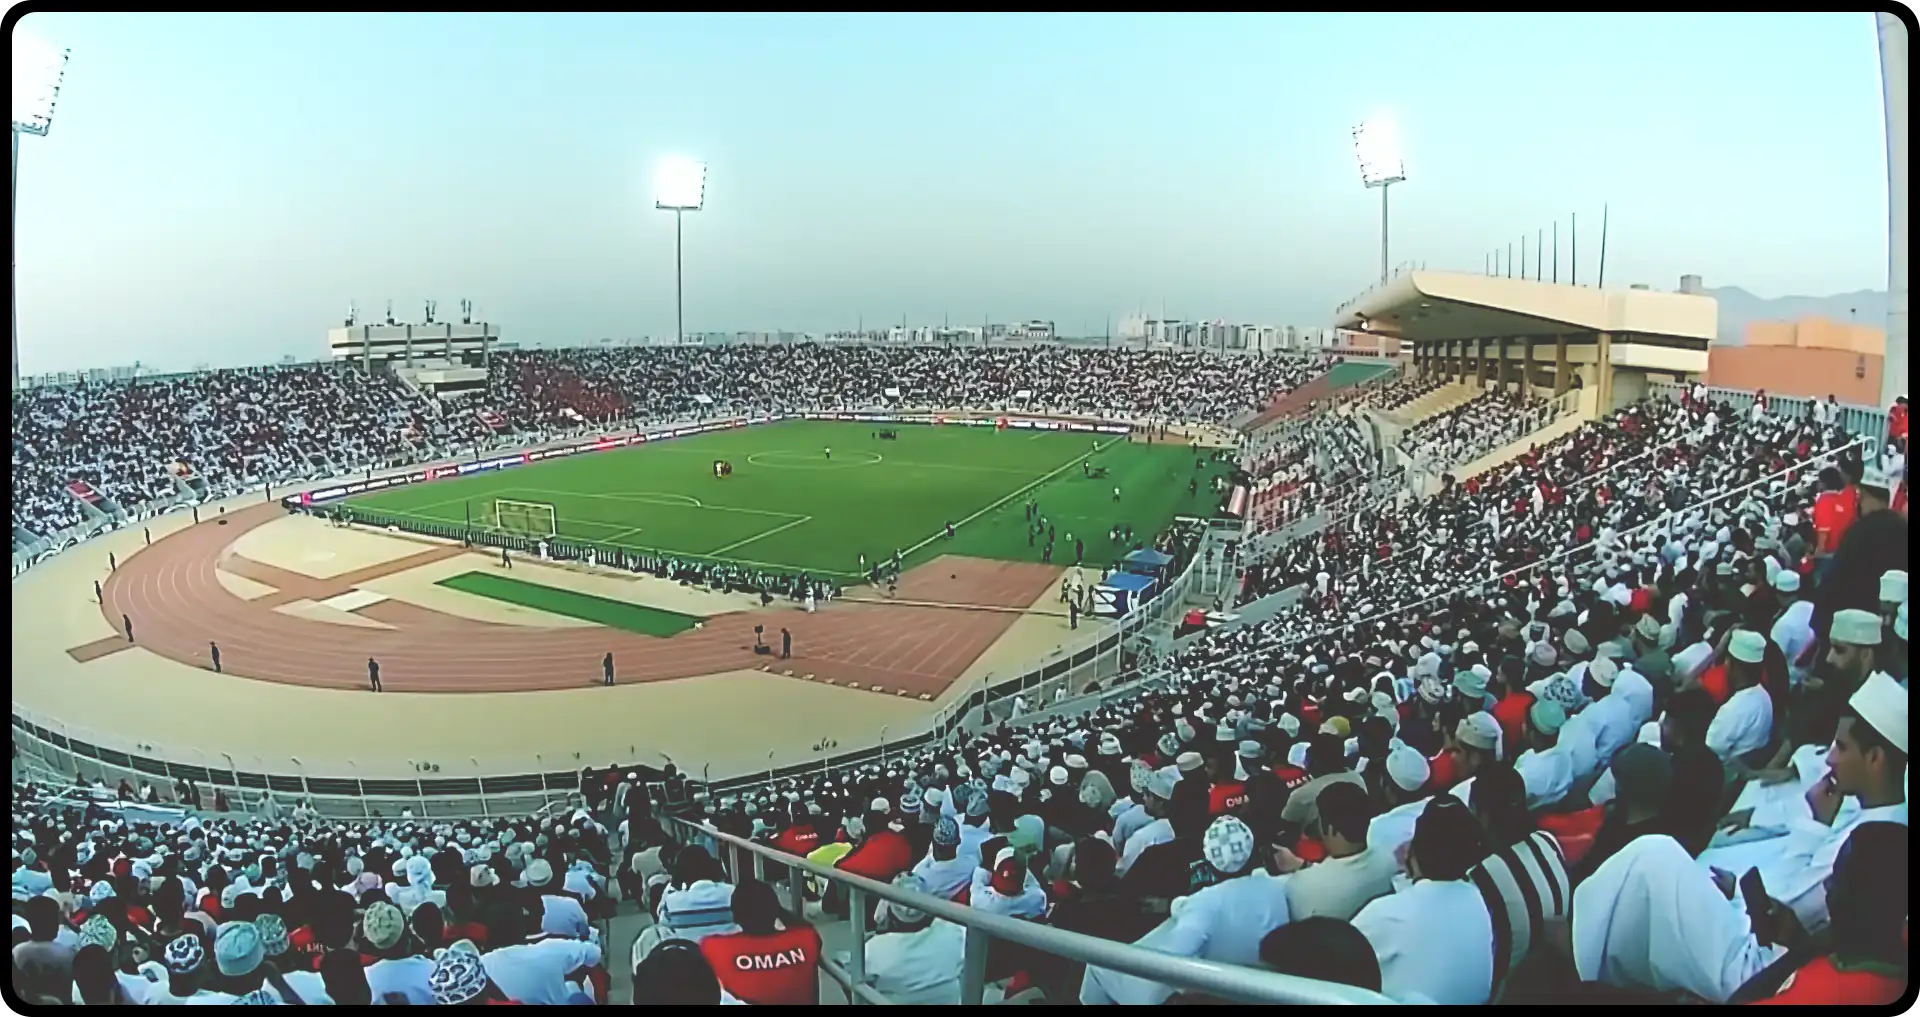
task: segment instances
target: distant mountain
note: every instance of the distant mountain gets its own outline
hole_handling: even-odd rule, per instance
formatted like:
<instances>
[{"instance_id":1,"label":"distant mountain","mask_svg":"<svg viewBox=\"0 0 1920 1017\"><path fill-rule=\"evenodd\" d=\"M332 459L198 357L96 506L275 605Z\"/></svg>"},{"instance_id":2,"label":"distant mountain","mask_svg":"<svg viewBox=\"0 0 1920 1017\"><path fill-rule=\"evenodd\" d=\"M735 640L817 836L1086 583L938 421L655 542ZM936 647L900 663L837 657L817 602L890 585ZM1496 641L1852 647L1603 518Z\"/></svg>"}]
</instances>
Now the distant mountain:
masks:
<instances>
[{"instance_id":1,"label":"distant mountain","mask_svg":"<svg viewBox=\"0 0 1920 1017\"><path fill-rule=\"evenodd\" d=\"M1884 326L1886 314L1887 294L1881 291L1863 291L1824 297L1788 296L1768 299L1757 296L1738 287L1706 288L1705 293L1718 301L1718 342L1731 345L1743 344L1746 324L1755 321L1791 321L1812 316L1824 317L1839 322L1854 322Z\"/></svg>"}]
</instances>

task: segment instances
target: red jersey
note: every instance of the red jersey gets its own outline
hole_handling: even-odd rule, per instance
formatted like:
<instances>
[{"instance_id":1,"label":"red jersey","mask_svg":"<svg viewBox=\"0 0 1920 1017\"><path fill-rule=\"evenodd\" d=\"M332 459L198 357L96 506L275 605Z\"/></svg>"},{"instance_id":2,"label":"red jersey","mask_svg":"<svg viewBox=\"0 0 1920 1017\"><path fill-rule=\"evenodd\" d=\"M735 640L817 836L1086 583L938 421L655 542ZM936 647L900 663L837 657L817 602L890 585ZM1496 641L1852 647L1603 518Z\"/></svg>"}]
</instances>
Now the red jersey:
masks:
<instances>
[{"instance_id":1,"label":"red jersey","mask_svg":"<svg viewBox=\"0 0 1920 1017\"><path fill-rule=\"evenodd\" d=\"M1429 760L1430 774L1427 788L1436 793L1449 789L1460 780L1457 760L1451 751L1443 750Z\"/></svg>"},{"instance_id":2,"label":"red jersey","mask_svg":"<svg viewBox=\"0 0 1920 1017\"><path fill-rule=\"evenodd\" d=\"M1699 684L1713 699L1716 705L1724 704L1730 696L1731 692L1727 676L1727 666L1725 662L1719 662L1710 667L1699 676Z\"/></svg>"},{"instance_id":3,"label":"red jersey","mask_svg":"<svg viewBox=\"0 0 1920 1017\"><path fill-rule=\"evenodd\" d=\"M698 945L724 989L749 1005L815 1005L819 1002L818 969L821 953L821 938L810 925L779 930L767 935L753 935L743 932L705 936Z\"/></svg>"},{"instance_id":4,"label":"red jersey","mask_svg":"<svg viewBox=\"0 0 1920 1017\"><path fill-rule=\"evenodd\" d=\"M1897 442L1905 439L1908 434L1908 421L1909 407L1905 405L1895 404L1888 409L1888 436L1890 440Z\"/></svg>"},{"instance_id":5,"label":"red jersey","mask_svg":"<svg viewBox=\"0 0 1920 1017\"><path fill-rule=\"evenodd\" d=\"M1527 713L1536 700L1531 694L1524 692L1513 692L1497 702L1491 712L1501 728L1504 739L1504 745L1510 749L1524 744L1524 727Z\"/></svg>"},{"instance_id":6,"label":"red jersey","mask_svg":"<svg viewBox=\"0 0 1920 1017\"><path fill-rule=\"evenodd\" d=\"M1836 962L1832 956L1822 956L1810 962L1791 975L1775 996L1758 1001L1753 1005L1863 1005L1880 1006L1893 1004L1904 995L1907 983L1905 973L1892 966L1868 962Z\"/></svg>"},{"instance_id":7,"label":"red jersey","mask_svg":"<svg viewBox=\"0 0 1920 1017\"><path fill-rule=\"evenodd\" d=\"M318 971L326 949L319 942L309 926L300 926L290 933L288 939L288 956L297 970Z\"/></svg>"},{"instance_id":8,"label":"red jersey","mask_svg":"<svg viewBox=\"0 0 1920 1017\"><path fill-rule=\"evenodd\" d=\"M812 826L790 826L776 835L771 844L772 848L800 857L805 857L820 846L820 835Z\"/></svg>"},{"instance_id":9,"label":"red jersey","mask_svg":"<svg viewBox=\"0 0 1920 1017\"><path fill-rule=\"evenodd\" d=\"M1816 541L1816 553L1829 554L1837 549L1844 534L1858 515L1858 493L1850 486L1837 491L1824 491L1817 497L1813 510L1813 519Z\"/></svg>"},{"instance_id":10,"label":"red jersey","mask_svg":"<svg viewBox=\"0 0 1920 1017\"><path fill-rule=\"evenodd\" d=\"M1303 786L1311 780L1311 776L1306 770L1283 762L1273 767L1273 773L1278 777L1289 792Z\"/></svg>"},{"instance_id":11,"label":"red jersey","mask_svg":"<svg viewBox=\"0 0 1920 1017\"><path fill-rule=\"evenodd\" d=\"M907 871L913 864L912 849L905 836L890 829L884 829L874 832L839 861L836 867L888 884L901 873Z\"/></svg>"},{"instance_id":12,"label":"red jersey","mask_svg":"<svg viewBox=\"0 0 1920 1017\"><path fill-rule=\"evenodd\" d=\"M1211 788L1209 794L1210 815L1217 817L1231 812L1235 812L1246 803L1248 796L1243 783L1236 782L1214 784Z\"/></svg>"}]
</instances>

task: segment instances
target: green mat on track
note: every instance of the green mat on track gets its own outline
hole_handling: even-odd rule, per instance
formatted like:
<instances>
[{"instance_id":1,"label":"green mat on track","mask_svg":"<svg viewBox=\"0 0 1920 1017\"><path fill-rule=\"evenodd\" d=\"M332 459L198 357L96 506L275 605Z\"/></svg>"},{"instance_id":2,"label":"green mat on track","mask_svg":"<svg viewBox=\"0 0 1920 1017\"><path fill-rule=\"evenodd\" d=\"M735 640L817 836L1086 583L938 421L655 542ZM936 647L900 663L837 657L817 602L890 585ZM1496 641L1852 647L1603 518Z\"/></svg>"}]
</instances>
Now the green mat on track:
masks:
<instances>
[{"instance_id":1,"label":"green mat on track","mask_svg":"<svg viewBox=\"0 0 1920 1017\"><path fill-rule=\"evenodd\" d=\"M474 571L452 576L439 581L436 585L474 595L645 635L666 638L691 629L703 618L522 581L491 573Z\"/></svg>"}]
</instances>

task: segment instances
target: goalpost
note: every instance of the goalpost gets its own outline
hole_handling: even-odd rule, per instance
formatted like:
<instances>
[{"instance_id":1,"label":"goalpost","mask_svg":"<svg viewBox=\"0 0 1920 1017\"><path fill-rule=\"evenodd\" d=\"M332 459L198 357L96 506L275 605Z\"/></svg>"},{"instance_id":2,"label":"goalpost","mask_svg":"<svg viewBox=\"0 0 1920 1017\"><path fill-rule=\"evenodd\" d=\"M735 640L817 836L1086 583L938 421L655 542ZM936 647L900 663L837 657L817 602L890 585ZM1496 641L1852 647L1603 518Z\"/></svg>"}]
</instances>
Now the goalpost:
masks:
<instances>
[{"instance_id":1,"label":"goalpost","mask_svg":"<svg viewBox=\"0 0 1920 1017\"><path fill-rule=\"evenodd\" d=\"M497 498L494 502L494 521L496 529L506 533L536 539L553 539L557 534L557 518L554 506L548 503L523 501Z\"/></svg>"}]
</instances>

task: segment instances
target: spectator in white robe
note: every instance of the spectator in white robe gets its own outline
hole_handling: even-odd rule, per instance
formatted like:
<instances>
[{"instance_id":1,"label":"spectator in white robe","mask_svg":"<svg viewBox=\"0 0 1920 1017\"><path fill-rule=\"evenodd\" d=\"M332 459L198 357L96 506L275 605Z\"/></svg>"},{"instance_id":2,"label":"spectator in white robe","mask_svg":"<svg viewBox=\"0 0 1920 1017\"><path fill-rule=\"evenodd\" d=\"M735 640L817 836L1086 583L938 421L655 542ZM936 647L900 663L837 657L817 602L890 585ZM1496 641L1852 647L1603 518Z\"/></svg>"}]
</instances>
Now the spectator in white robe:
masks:
<instances>
[{"instance_id":1,"label":"spectator in white robe","mask_svg":"<svg viewBox=\"0 0 1920 1017\"><path fill-rule=\"evenodd\" d=\"M1730 826L1783 831L1791 820L1810 816L1807 801L1813 786L1829 772L1826 760L1835 713L1825 706L1847 690L1858 689L1872 671L1882 640L1881 620L1866 610L1849 609L1836 612L1829 627L1826 665L1808 677L1807 692L1796 710L1803 715L1770 761L1742 789L1725 822Z\"/></svg>"},{"instance_id":2,"label":"spectator in white robe","mask_svg":"<svg viewBox=\"0 0 1920 1017\"><path fill-rule=\"evenodd\" d=\"M969 858L961 853L961 825L952 817L942 817L935 826L928 854L912 868L911 874L918 878L923 891L933 896L950 900L971 883L977 864L978 853Z\"/></svg>"},{"instance_id":3,"label":"spectator in white robe","mask_svg":"<svg viewBox=\"0 0 1920 1017\"><path fill-rule=\"evenodd\" d=\"M965 928L909 906L889 901L878 905L878 931L865 945L865 969L868 983L898 1005L959 1005L961 980L956 976L964 962ZM895 888L920 894L928 891L912 874L903 874L894 881Z\"/></svg>"},{"instance_id":4,"label":"spectator in white robe","mask_svg":"<svg viewBox=\"0 0 1920 1017\"><path fill-rule=\"evenodd\" d=\"M1603 658L1573 668L1567 677L1577 683L1589 703L1567 718L1557 738L1573 765L1573 778L1577 783L1591 776L1622 747L1631 742L1651 711L1651 692L1649 687L1643 697L1636 694L1615 695L1614 687L1622 672L1614 660ZM1637 689L1646 687L1645 679L1636 675L1628 681Z\"/></svg>"},{"instance_id":5,"label":"spectator in white robe","mask_svg":"<svg viewBox=\"0 0 1920 1017\"><path fill-rule=\"evenodd\" d=\"M1341 782L1325 788L1316 804L1319 815L1317 835L1327 852L1327 858L1295 872L1287 885L1288 912L1294 919L1322 916L1348 921L1368 902L1393 891L1393 877L1400 871L1392 853L1369 850L1368 829L1374 818L1374 807L1363 789Z\"/></svg>"},{"instance_id":6,"label":"spectator in white robe","mask_svg":"<svg viewBox=\"0 0 1920 1017\"><path fill-rule=\"evenodd\" d=\"M1170 818L1171 800L1180 775L1172 766L1158 771L1150 778L1143 803L1144 814L1150 818L1127 835L1124 841L1117 873L1122 876L1147 848L1174 840L1174 832Z\"/></svg>"},{"instance_id":7,"label":"spectator in white robe","mask_svg":"<svg viewBox=\"0 0 1920 1017\"><path fill-rule=\"evenodd\" d=\"M1557 737L1568 719L1562 705L1550 700L1538 700L1528 708L1524 731L1527 747L1514 762L1514 768L1521 776L1526 789L1527 803L1530 808L1541 808L1559 801L1566 796L1575 781L1572 757L1557 746Z\"/></svg>"},{"instance_id":8,"label":"spectator in white robe","mask_svg":"<svg viewBox=\"0 0 1920 1017\"><path fill-rule=\"evenodd\" d=\"M433 889L434 875L430 859L420 854L415 854L405 860L402 870L406 878L406 885L388 884L387 891L389 900L409 915L422 904L430 902L445 908L445 892Z\"/></svg>"},{"instance_id":9,"label":"spectator in white robe","mask_svg":"<svg viewBox=\"0 0 1920 1017\"><path fill-rule=\"evenodd\" d=\"M1876 671L1849 700L1827 756L1828 774L1808 795L1810 816L1792 819L1784 836L1707 850L1700 858L1701 865L1735 875L1757 867L1770 897L1791 908L1803 927L1816 934L1826 927L1825 881L1849 833L1861 823L1883 821L1906 825L1908 813L1904 784L1908 743L1908 692L1887 674Z\"/></svg>"},{"instance_id":10,"label":"spectator in white robe","mask_svg":"<svg viewBox=\"0 0 1920 1017\"><path fill-rule=\"evenodd\" d=\"M573 1003L590 994L586 970L601 965L602 955L599 945L587 941L555 938L527 944L494 949L481 955L481 960L488 977L509 1000L526 1005L563 1005Z\"/></svg>"},{"instance_id":11,"label":"spectator in white robe","mask_svg":"<svg viewBox=\"0 0 1920 1017\"><path fill-rule=\"evenodd\" d=\"M1151 765L1142 759L1135 759L1129 764L1128 777L1131 794L1115 801L1111 807L1113 842L1116 846L1123 848L1129 835L1153 819L1144 806L1148 790L1155 771Z\"/></svg>"},{"instance_id":12,"label":"spectator in white robe","mask_svg":"<svg viewBox=\"0 0 1920 1017\"><path fill-rule=\"evenodd\" d=\"M1394 858L1399 871L1405 871L1404 854L1413 836L1414 828L1429 799L1426 788L1431 774L1430 763L1420 752L1407 745L1399 744L1390 749L1386 763L1388 780L1382 789L1394 799L1386 804L1390 807L1370 820L1367 837L1368 848Z\"/></svg>"},{"instance_id":13,"label":"spectator in white robe","mask_svg":"<svg viewBox=\"0 0 1920 1017\"><path fill-rule=\"evenodd\" d=\"M1633 839L1574 890L1571 917L1575 967L1581 980L1619 987L1667 992L1680 991L1718 1004L1726 1001L1732 993L1779 956L1782 951L1760 945L1742 908L1668 835L1650 835Z\"/></svg>"},{"instance_id":14,"label":"spectator in white robe","mask_svg":"<svg viewBox=\"0 0 1920 1017\"><path fill-rule=\"evenodd\" d=\"M1771 584L1783 605L1770 630L1770 638L1782 651L1787 661L1789 678L1795 687L1800 686L1813 666L1817 639L1811 624L1815 605L1811 599L1801 597L1801 578L1797 571L1782 568L1772 575Z\"/></svg>"},{"instance_id":15,"label":"spectator in white robe","mask_svg":"<svg viewBox=\"0 0 1920 1017\"><path fill-rule=\"evenodd\" d=\"M544 935L586 940L591 934L591 923L580 897L554 886L554 875L550 864L544 859L535 859L527 865L518 884L538 892L542 909L541 930Z\"/></svg>"},{"instance_id":16,"label":"spectator in white robe","mask_svg":"<svg viewBox=\"0 0 1920 1017\"><path fill-rule=\"evenodd\" d=\"M1450 795L1440 795L1427 804L1416 825L1407 862L1411 883L1398 892L1372 901L1361 910L1352 923L1374 947L1382 971L1382 992L1400 1001L1429 1001L1443 1005L1481 1005L1488 1002L1493 985L1494 935L1489 911L1479 889L1466 877L1485 854L1482 829L1468 808Z\"/></svg>"},{"instance_id":17,"label":"spectator in white robe","mask_svg":"<svg viewBox=\"0 0 1920 1017\"><path fill-rule=\"evenodd\" d=\"M1175 900L1168 920L1138 941L1135 945L1173 955L1246 966L1258 964L1262 938L1289 919L1286 885L1290 875L1272 875L1256 863L1256 839L1251 829L1234 816L1215 818L1203 837L1204 861L1222 877L1222 881ZM1159 1005L1175 992L1167 985L1089 965L1083 979L1080 997L1081 1004ZM1284 867L1297 867L1298 859L1289 855Z\"/></svg>"},{"instance_id":18,"label":"spectator in white robe","mask_svg":"<svg viewBox=\"0 0 1920 1017\"><path fill-rule=\"evenodd\" d=\"M1767 638L1759 632L1739 628L1728 638L1728 679L1730 687L1736 689L1717 711L1707 735L1707 746L1731 767L1738 768L1741 758L1768 747L1773 725L1773 703L1762 683L1762 670L1766 656Z\"/></svg>"},{"instance_id":19,"label":"spectator in white robe","mask_svg":"<svg viewBox=\"0 0 1920 1017\"><path fill-rule=\"evenodd\" d=\"M1046 893L1031 870L1012 847L1001 847L990 869L983 867L975 869L969 894L969 905L977 910L1010 917L1034 919L1044 914L1047 902Z\"/></svg>"}]
</instances>

